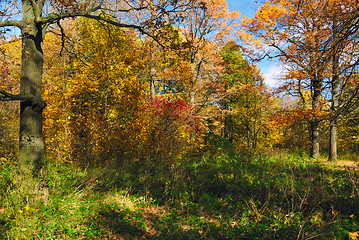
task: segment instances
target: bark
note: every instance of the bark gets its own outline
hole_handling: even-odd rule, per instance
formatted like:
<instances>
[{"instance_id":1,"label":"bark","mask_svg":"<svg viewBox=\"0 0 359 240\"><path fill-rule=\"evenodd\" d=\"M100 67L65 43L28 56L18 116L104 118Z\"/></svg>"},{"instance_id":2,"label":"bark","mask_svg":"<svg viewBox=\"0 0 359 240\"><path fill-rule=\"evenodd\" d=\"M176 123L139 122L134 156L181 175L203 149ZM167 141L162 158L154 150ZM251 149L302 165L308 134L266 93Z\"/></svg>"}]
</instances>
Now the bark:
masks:
<instances>
[{"instance_id":1,"label":"bark","mask_svg":"<svg viewBox=\"0 0 359 240\"><path fill-rule=\"evenodd\" d=\"M150 60L151 60L150 65L150 93L152 98L154 99L156 96L156 91L155 78L156 74L155 69L154 48L154 41L151 41L150 46L150 55L151 53ZM151 13L151 19L155 19L157 16L157 14L154 7L154 3L153 0L150 1ZM152 24L150 32L153 34L154 34L154 27Z\"/></svg>"},{"instance_id":2,"label":"bark","mask_svg":"<svg viewBox=\"0 0 359 240\"><path fill-rule=\"evenodd\" d=\"M337 161L338 157L337 150L337 120L335 120L331 123L330 128L330 143L329 160L332 161Z\"/></svg>"},{"instance_id":3,"label":"bark","mask_svg":"<svg viewBox=\"0 0 359 240\"><path fill-rule=\"evenodd\" d=\"M333 54L332 61L332 72L333 70L332 77L331 86L332 102L331 109L334 114L337 110L339 106L339 55L335 46L333 50L332 48ZM330 126L329 159L331 161L335 161L338 159L337 148L337 117L331 121ZM337 41L338 36L337 35L337 23L336 19L334 19L333 24L333 37L334 41Z\"/></svg>"},{"instance_id":4,"label":"bark","mask_svg":"<svg viewBox=\"0 0 359 240\"><path fill-rule=\"evenodd\" d=\"M310 122L311 130L311 139L312 143L311 152L310 156L313 158L319 159L320 157L320 147L319 138L320 134L319 127L319 122L318 120L314 120Z\"/></svg>"},{"instance_id":5,"label":"bark","mask_svg":"<svg viewBox=\"0 0 359 240\"><path fill-rule=\"evenodd\" d=\"M322 80L319 78L315 76L312 80L312 88L313 93L312 102L312 108L314 111L313 119L310 121L311 133L311 142L312 146L311 147L311 151L310 155L311 157L319 159L320 157L320 145L319 141L320 137L320 131L319 127L320 121L318 117L317 113L320 109L320 105L321 91Z\"/></svg>"},{"instance_id":6,"label":"bark","mask_svg":"<svg viewBox=\"0 0 359 240\"><path fill-rule=\"evenodd\" d=\"M45 148L42 130L42 123L43 119L42 114L43 107L30 100L20 100L20 123L19 156L19 173L21 188L26 196L27 205L38 199L39 194L46 205L48 201L48 190L45 177L46 175L44 165ZM30 1L23 0L23 17L22 21L24 25L22 32L22 65L21 70L20 95L29 95L38 102L42 102L42 96L41 89L43 69L42 32L42 28L40 24L35 24L35 18Z\"/></svg>"},{"instance_id":7,"label":"bark","mask_svg":"<svg viewBox=\"0 0 359 240\"><path fill-rule=\"evenodd\" d=\"M156 97L156 93L155 82L153 78L151 76L150 83L150 93L152 98L154 99Z\"/></svg>"},{"instance_id":8,"label":"bark","mask_svg":"<svg viewBox=\"0 0 359 240\"><path fill-rule=\"evenodd\" d=\"M331 161L335 161L338 159L337 148L337 120L335 117L330 124L330 139L329 160ZM339 78L337 73L334 73L332 81L332 102L331 109L334 114L337 110L339 106L339 96L338 92L339 84ZM338 69L337 67L334 69Z\"/></svg>"}]
</instances>

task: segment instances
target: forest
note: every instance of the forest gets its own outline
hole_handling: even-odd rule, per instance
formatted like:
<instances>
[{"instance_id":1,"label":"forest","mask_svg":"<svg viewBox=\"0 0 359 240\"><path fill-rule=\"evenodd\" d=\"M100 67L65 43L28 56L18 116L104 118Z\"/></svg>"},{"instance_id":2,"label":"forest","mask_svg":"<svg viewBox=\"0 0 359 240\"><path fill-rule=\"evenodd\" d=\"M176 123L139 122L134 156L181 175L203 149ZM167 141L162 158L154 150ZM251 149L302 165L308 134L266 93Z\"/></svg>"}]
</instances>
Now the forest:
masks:
<instances>
[{"instance_id":1,"label":"forest","mask_svg":"<svg viewBox=\"0 0 359 240\"><path fill-rule=\"evenodd\" d=\"M202 239L359 239L359 2L355 0L278 0L256 1L258 8L254 17L247 17L240 11L230 11L226 0L5 0L0 2L0 239ZM269 86L258 64L262 61L275 61L280 63L275 86Z\"/></svg>"}]
</instances>

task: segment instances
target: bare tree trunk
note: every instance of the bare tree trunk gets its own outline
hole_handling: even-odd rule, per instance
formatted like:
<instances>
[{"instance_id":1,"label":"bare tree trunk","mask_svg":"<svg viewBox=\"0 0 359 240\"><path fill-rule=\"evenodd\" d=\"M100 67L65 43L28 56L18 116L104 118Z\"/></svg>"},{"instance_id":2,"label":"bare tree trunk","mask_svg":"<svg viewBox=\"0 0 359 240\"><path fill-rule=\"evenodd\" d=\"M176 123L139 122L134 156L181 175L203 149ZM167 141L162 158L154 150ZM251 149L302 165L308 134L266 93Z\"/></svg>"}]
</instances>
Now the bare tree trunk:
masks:
<instances>
[{"instance_id":1,"label":"bare tree trunk","mask_svg":"<svg viewBox=\"0 0 359 240\"><path fill-rule=\"evenodd\" d=\"M44 140L42 130L42 116L43 104L41 89L43 69L42 32L42 26L34 24L34 16L30 1L23 0L23 21L24 25L22 33L22 60L20 94L31 96L32 101L23 99L20 103L20 128L19 167L19 171L21 190L25 195L28 206L38 199L39 194L42 198L46 205L48 201L48 190L45 179L43 179L46 174L44 170L44 159L45 151Z\"/></svg>"},{"instance_id":2,"label":"bare tree trunk","mask_svg":"<svg viewBox=\"0 0 359 240\"><path fill-rule=\"evenodd\" d=\"M333 50L332 48L333 53L332 62L333 60L332 67L333 69L331 85L332 102L331 109L334 114L337 110L339 105L339 93L338 95L339 89L339 55L336 50L336 46ZM337 148L337 119L332 119L334 120L330 123L330 127L329 160L331 161L335 161L338 159ZM336 43L338 37L337 34L337 21L335 18L333 21L333 38Z\"/></svg>"},{"instance_id":3,"label":"bare tree trunk","mask_svg":"<svg viewBox=\"0 0 359 240\"><path fill-rule=\"evenodd\" d=\"M156 93L155 80L154 81L153 77L151 77L150 84L150 93L152 98L155 98L156 97Z\"/></svg>"},{"instance_id":4,"label":"bare tree trunk","mask_svg":"<svg viewBox=\"0 0 359 240\"><path fill-rule=\"evenodd\" d=\"M319 122L318 120L314 120L310 123L311 127L311 139L312 143L311 152L310 156L313 158L319 159L320 157L320 148L319 137L320 133L319 128Z\"/></svg>"},{"instance_id":5,"label":"bare tree trunk","mask_svg":"<svg viewBox=\"0 0 359 240\"><path fill-rule=\"evenodd\" d=\"M331 123L330 124L330 139L329 160L331 161L335 161L338 159L337 148L337 119L333 119ZM339 105L338 92L339 85L338 81L339 79L338 74L335 73L332 80L332 104L331 109L333 113L337 110Z\"/></svg>"},{"instance_id":6,"label":"bare tree trunk","mask_svg":"<svg viewBox=\"0 0 359 240\"><path fill-rule=\"evenodd\" d=\"M319 121L317 112L320 111L320 106L321 90L322 80L315 76L312 81L312 89L313 93L312 100L312 108L314 112L313 118L310 122L311 132L311 144L312 144L311 148L311 152L310 156L314 158L320 158L320 145L319 141L320 131L319 127L320 119Z\"/></svg>"},{"instance_id":7,"label":"bare tree trunk","mask_svg":"<svg viewBox=\"0 0 359 240\"><path fill-rule=\"evenodd\" d=\"M330 143L329 160L332 161L337 161L338 157L337 150L337 120L335 120L331 123L330 128Z\"/></svg>"}]
</instances>

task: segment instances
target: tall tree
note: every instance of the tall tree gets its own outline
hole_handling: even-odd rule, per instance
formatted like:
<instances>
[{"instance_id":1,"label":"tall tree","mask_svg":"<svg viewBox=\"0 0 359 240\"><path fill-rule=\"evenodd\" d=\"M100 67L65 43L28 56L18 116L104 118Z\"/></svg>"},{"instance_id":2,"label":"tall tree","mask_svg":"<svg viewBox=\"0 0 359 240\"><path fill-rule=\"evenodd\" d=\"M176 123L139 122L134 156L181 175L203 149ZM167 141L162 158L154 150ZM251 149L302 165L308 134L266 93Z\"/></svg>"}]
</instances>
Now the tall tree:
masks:
<instances>
[{"instance_id":1,"label":"tall tree","mask_svg":"<svg viewBox=\"0 0 359 240\"><path fill-rule=\"evenodd\" d=\"M338 125L339 120L342 119L351 114L351 112L356 110L358 92L359 88L356 75L359 62L358 47L359 43L358 38L358 9L357 1L347 0L341 2L328 0L325 11L330 12L328 15L329 20L328 21L331 28L330 36L323 48L329 52L329 57L331 57L331 65L329 81L331 94L331 107L330 130L329 153L329 160L337 161L338 155L337 151Z\"/></svg>"},{"instance_id":2,"label":"tall tree","mask_svg":"<svg viewBox=\"0 0 359 240\"><path fill-rule=\"evenodd\" d=\"M231 33L233 33L237 26L236 20L238 19L240 15L238 11L231 12L228 8L228 3L224 0L202 0L200 1L196 1L192 3L192 7L188 14L179 25L178 28L181 29L186 41L186 45L188 49L189 58L191 66L191 76L189 84L189 97L192 104L196 104L196 91L197 86L203 84L201 80L203 76L202 71L203 66L208 60L206 58L204 49L208 48L209 43L208 40L209 39L221 46L229 37ZM201 99L201 97L197 98L197 99Z\"/></svg>"},{"instance_id":3,"label":"tall tree","mask_svg":"<svg viewBox=\"0 0 359 240\"><path fill-rule=\"evenodd\" d=\"M0 27L15 27L21 29L22 47L20 94L12 94L1 88L0 92L1 100L20 100L20 131L19 164L20 179L22 191L27 195L28 204L37 199L36 195L43 196L43 201L47 204L48 192L45 181L40 181L44 172L44 160L45 148L42 127L43 118L42 113L46 105L42 98L43 52L42 46L46 31L50 25L56 23L60 25L61 20L68 18L83 17L99 20L120 27L137 29L143 33L149 34L146 30L150 23L155 22L155 26L159 26L165 22L172 21L177 12L185 12L191 0L177 1L170 0L144 1L113 1L99 0L79 1L73 0L67 1L57 0L53 1L39 0L16 0L14 1L1 1L0 6L2 17ZM150 17L153 10L159 13L154 19ZM105 14L111 14L114 18L108 18Z\"/></svg>"},{"instance_id":4,"label":"tall tree","mask_svg":"<svg viewBox=\"0 0 359 240\"><path fill-rule=\"evenodd\" d=\"M357 62L355 47L356 43L355 36L357 32L356 16L358 12L355 1L348 0L339 2L331 0L320 1L314 0L292 0L288 1L270 0L263 5L253 19L243 19L244 26L247 30L247 34L242 34L243 40L254 43L265 52L266 56L277 57L290 68L285 77L287 81L284 88L301 97L304 90L311 90L311 112L309 121L311 130L311 156L316 158L320 157L319 150L320 122L325 119L321 113L328 100L325 94L330 89L332 98L331 130L331 157L336 160L336 122L342 108L351 101L352 97L344 99L350 91L353 97L356 91L348 90L346 83L350 78L343 78L343 74L350 77L352 68ZM269 50L263 46L271 46Z\"/></svg>"},{"instance_id":5,"label":"tall tree","mask_svg":"<svg viewBox=\"0 0 359 240\"><path fill-rule=\"evenodd\" d=\"M311 4L301 4L300 1L280 1L272 0L265 3L258 11L256 15L253 19L244 19L244 25L248 31L253 35L249 35L251 39L255 35L259 37L259 40L272 47L272 52L274 49L274 54L282 60L286 64L294 66L295 71L301 74L301 79L308 84L308 87L311 91L311 99L312 103L313 117L310 121L312 145L311 152L311 157L319 158L319 127L320 119L316 116L321 107L321 98L324 78L323 74L324 72L322 59L320 59L320 54L319 49L320 43L319 41L322 33L318 31L322 26L320 21L316 21L313 14L313 7L315 10L315 5ZM308 3L313 3L309 0Z\"/></svg>"},{"instance_id":6,"label":"tall tree","mask_svg":"<svg viewBox=\"0 0 359 240\"><path fill-rule=\"evenodd\" d=\"M266 87L263 81L264 80L257 68L244 59L239 46L234 42L228 42L221 50L221 55L223 59L224 70L222 76L225 83L225 97L219 101L224 117L223 124L222 136L231 142L235 142L238 149L244 150L248 152L255 152L266 134L266 124L268 120L269 105L271 105L271 99L270 94L266 91Z\"/></svg>"}]
</instances>

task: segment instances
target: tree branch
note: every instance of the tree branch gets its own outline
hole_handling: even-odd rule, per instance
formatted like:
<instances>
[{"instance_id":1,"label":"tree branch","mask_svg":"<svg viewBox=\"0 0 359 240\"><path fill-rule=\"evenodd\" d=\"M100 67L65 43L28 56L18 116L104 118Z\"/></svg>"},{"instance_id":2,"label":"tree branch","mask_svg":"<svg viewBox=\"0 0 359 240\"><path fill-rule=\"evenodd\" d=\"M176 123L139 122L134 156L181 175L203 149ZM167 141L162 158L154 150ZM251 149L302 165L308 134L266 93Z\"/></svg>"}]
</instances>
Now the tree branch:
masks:
<instances>
[{"instance_id":1,"label":"tree branch","mask_svg":"<svg viewBox=\"0 0 359 240\"><path fill-rule=\"evenodd\" d=\"M96 12L96 11L101 9L101 5L99 5L95 7L86 11L84 11L73 13L72 12L56 14L57 13L53 13L48 16L44 17L40 17L40 19L35 19L37 23L44 24L53 23L66 18L73 18L82 16L85 17L89 15L92 16L91 13ZM35 0L31 0L33 1Z\"/></svg>"},{"instance_id":2,"label":"tree branch","mask_svg":"<svg viewBox=\"0 0 359 240\"><path fill-rule=\"evenodd\" d=\"M14 26L19 28L21 29L23 24L22 23L21 21L15 20L8 20L4 21L0 21L0 27Z\"/></svg>"},{"instance_id":3,"label":"tree branch","mask_svg":"<svg viewBox=\"0 0 359 240\"><path fill-rule=\"evenodd\" d=\"M59 55L62 56L62 53L65 47L65 32L60 22L60 19L59 21L58 19L57 24L60 29L61 33L61 49Z\"/></svg>"},{"instance_id":4,"label":"tree branch","mask_svg":"<svg viewBox=\"0 0 359 240\"><path fill-rule=\"evenodd\" d=\"M35 0L30 0L30 1L32 5L33 10L35 17L35 22L37 22L41 21L41 13L39 8Z\"/></svg>"},{"instance_id":5,"label":"tree branch","mask_svg":"<svg viewBox=\"0 0 359 240\"><path fill-rule=\"evenodd\" d=\"M46 107L46 102L41 99L39 99L34 96L30 94L18 94L16 95L9 93L2 89L0 89L0 101L14 101L19 100L26 101L30 101L33 108L40 111Z\"/></svg>"}]
</instances>

